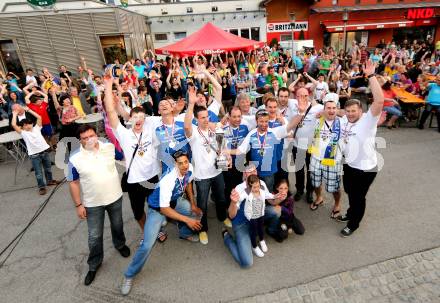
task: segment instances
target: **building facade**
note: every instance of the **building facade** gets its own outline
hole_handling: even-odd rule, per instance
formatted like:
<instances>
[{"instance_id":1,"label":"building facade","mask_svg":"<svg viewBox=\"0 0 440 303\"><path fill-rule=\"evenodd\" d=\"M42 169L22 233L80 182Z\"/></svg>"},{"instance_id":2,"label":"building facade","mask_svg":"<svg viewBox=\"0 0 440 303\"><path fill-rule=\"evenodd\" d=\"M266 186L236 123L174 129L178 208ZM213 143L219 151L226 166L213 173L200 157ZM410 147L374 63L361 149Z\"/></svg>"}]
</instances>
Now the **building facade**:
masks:
<instances>
[{"instance_id":1,"label":"building facade","mask_svg":"<svg viewBox=\"0 0 440 303\"><path fill-rule=\"evenodd\" d=\"M144 16L137 13L116 7L111 7L96 1L58 1L52 9L32 7L24 1L9 1L0 6L0 68L5 71L11 71L20 75L25 69L30 68L39 72L45 67L52 72L56 72L61 64L73 71L80 65L81 58L85 58L88 67L95 71L102 70L103 64L110 63L117 57L123 60L133 57L139 57L145 48L153 48L149 27Z\"/></svg>"}]
</instances>

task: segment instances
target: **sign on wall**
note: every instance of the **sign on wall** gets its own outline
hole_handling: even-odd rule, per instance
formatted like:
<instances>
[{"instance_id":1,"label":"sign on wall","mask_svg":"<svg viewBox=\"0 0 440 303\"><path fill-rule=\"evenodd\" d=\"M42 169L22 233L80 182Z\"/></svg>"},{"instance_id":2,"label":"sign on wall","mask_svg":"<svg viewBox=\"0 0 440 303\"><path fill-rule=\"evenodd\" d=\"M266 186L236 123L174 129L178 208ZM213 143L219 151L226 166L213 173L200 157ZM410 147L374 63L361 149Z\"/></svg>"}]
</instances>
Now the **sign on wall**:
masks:
<instances>
[{"instance_id":1,"label":"sign on wall","mask_svg":"<svg viewBox=\"0 0 440 303\"><path fill-rule=\"evenodd\" d=\"M32 5L38 6L42 6L42 7L46 6L50 6L54 4L55 4L56 0L27 0L28 3Z\"/></svg>"},{"instance_id":2,"label":"sign on wall","mask_svg":"<svg viewBox=\"0 0 440 303\"><path fill-rule=\"evenodd\" d=\"M289 22L278 22L274 23L268 23L267 26L267 32L291 32L292 30L292 24ZM308 21L299 21L294 23L294 26L293 31L308 31Z\"/></svg>"},{"instance_id":3,"label":"sign on wall","mask_svg":"<svg viewBox=\"0 0 440 303\"><path fill-rule=\"evenodd\" d=\"M409 9L407 13L407 19L411 20L422 19L427 19L433 17L434 17L435 13L434 8L416 8L414 9Z\"/></svg>"}]
</instances>

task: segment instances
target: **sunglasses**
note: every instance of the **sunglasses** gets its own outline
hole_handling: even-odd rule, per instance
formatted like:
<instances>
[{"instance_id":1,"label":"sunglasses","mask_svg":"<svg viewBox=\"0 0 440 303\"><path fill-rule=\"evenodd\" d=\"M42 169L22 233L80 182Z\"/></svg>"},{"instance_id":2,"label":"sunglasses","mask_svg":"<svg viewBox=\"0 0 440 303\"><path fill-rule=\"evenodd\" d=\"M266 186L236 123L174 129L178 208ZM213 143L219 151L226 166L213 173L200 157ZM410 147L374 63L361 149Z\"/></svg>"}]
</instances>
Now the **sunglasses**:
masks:
<instances>
[{"instance_id":1,"label":"sunglasses","mask_svg":"<svg viewBox=\"0 0 440 303\"><path fill-rule=\"evenodd\" d=\"M268 116L269 114L269 112L267 110L263 109L259 110L258 110L256 114L257 117L264 116Z\"/></svg>"},{"instance_id":2,"label":"sunglasses","mask_svg":"<svg viewBox=\"0 0 440 303\"><path fill-rule=\"evenodd\" d=\"M186 156L188 155L186 151L180 150L177 151L172 155L174 159L176 159L182 156Z\"/></svg>"}]
</instances>

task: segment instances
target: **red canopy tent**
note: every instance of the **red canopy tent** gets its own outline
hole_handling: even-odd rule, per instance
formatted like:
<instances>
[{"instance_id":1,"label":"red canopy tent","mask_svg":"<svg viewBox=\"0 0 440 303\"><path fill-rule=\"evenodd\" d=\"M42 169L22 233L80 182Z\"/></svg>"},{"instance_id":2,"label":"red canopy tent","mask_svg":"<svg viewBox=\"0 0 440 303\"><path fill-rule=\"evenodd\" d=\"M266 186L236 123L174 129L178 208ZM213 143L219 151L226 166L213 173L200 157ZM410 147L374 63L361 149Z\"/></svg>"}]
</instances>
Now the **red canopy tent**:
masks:
<instances>
[{"instance_id":1,"label":"red canopy tent","mask_svg":"<svg viewBox=\"0 0 440 303\"><path fill-rule=\"evenodd\" d=\"M156 49L156 53L166 55L170 54L183 56L185 55L192 56L197 53L201 53L205 55L218 54L230 51L242 50L243 51L250 51L262 47L265 42L261 42L243 38L225 31L208 22L208 23L196 32L178 42L161 48Z\"/></svg>"}]
</instances>

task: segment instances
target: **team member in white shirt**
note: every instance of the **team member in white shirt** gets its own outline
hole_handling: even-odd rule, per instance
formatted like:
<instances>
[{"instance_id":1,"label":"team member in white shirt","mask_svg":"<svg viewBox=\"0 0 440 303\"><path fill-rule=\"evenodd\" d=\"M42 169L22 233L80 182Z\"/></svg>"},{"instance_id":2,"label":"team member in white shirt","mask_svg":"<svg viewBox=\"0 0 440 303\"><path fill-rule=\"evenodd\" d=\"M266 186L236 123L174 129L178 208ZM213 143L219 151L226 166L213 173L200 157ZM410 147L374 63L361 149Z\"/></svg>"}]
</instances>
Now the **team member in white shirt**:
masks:
<instances>
[{"instance_id":1,"label":"team member in white shirt","mask_svg":"<svg viewBox=\"0 0 440 303\"><path fill-rule=\"evenodd\" d=\"M340 212L340 199L341 197L340 188L342 169L342 153L339 146L341 137L341 121L337 114L338 109L337 105L338 101L338 96L327 95L324 99L324 111L322 115L315 125L313 140L309 150L311 154L310 170L311 174L311 181L316 195L316 199L310 206L311 210L315 210L324 203L321 185L324 180L327 192L332 193L334 197L335 201L331 216L332 218L336 218Z\"/></svg>"},{"instance_id":2,"label":"team member in white shirt","mask_svg":"<svg viewBox=\"0 0 440 303\"><path fill-rule=\"evenodd\" d=\"M375 70L375 66L369 59L364 69L364 74L368 79L371 91L373 95L373 101L367 113L363 113L360 101L354 99L347 101L345 106L346 118L342 122L342 138L344 145L343 151L345 158L343 182L345 191L349 199L349 208L346 215L338 217L338 221L347 222L347 226L341 231L341 235L345 237L350 236L358 227L364 215L366 206L366 195L377 174L377 157L375 147L375 140L378 122L381 116L384 100L383 92L379 83L374 74Z\"/></svg>"},{"instance_id":3,"label":"team member in white shirt","mask_svg":"<svg viewBox=\"0 0 440 303\"><path fill-rule=\"evenodd\" d=\"M158 176L160 172L160 164L157 158L157 143L155 140L153 118L146 118L143 107L136 107L131 110L130 115L130 120L133 126L130 130L126 128L120 123L117 112L114 105L115 104L112 93L112 79L107 77L105 80L105 97L104 99L109 122L120 145L124 153L126 165L128 188L128 193L133 213L135 218L142 230L144 228L146 215L144 208L146 198L153 192L155 184L159 181ZM118 106L118 112L126 118L127 114L123 109Z\"/></svg>"},{"instance_id":4,"label":"team member in white shirt","mask_svg":"<svg viewBox=\"0 0 440 303\"><path fill-rule=\"evenodd\" d=\"M328 92L329 94L329 88L328 84L324 81L325 77L323 74L318 75L318 80L316 80L312 77L306 73L305 72L306 77L310 79L312 82L314 86L313 92L313 96L316 101L321 104L324 97Z\"/></svg>"},{"instance_id":5,"label":"team member in white shirt","mask_svg":"<svg viewBox=\"0 0 440 303\"><path fill-rule=\"evenodd\" d=\"M293 140L293 147L292 151L295 164L296 188L297 192L294 196L294 201L299 201L304 193L304 188L306 188L306 199L309 204L313 202L313 187L311 183L309 166L310 164L310 154L308 150L309 145L312 141L314 128L317 120L317 114L323 111L323 107L321 104L317 104L313 99L309 102L309 93L307 89L303 88L296 89L297 97L296 106L292 109L293 115L300 114L304 115L304 117L297 127L295 136ZM306 109L302 113L298 108L299 105ZM307 182L305 187L304 180L306 176ZM307 175L305 175L305 169L307 169Z\"/></svg>"},{"instance_id":6,"label":"team member in white shirt","mask_svg":"<svg viewBox=\"0 0 440 303\"><path fill-rule=\"evenodd\" d=\"M25 142L28 154L31 160L33 166L39 189L39 194L42 195L46 194L46 185L57 185L59 182L53 179L51 168L51 161L49 155L49 146L41 133L42 125L42 120L40 115L29 109L25 110L37 119L37 123L33 127L33 121L25 118L20 121L21 127L17 125L17 119L19 111L17 107L13 112L11 123L12 128L17 132L22 135L22 137ZM46 183L44 180L41 166L43 166Z\"/></svg>"},{"instance_id":7,"label":"team member in white shirt","mask_svg":"<svg viewBox=\"0 0 440 303\"><path fill-rule=\"evenodd\" d=\"M189 100L188 109L185 115L184 128L186 137L188 138L191 148L194 166L194 174L197 193L197 206L204 212L201 220L202 228L199 235L200 243L204 244L208 244L208 233L207 212L209 193L211 189L216 205L216 211L218 220L230 226L230 222L227 216L227 205L224 192L225 186L222 171L216 168L216 161L219 150L214 132L210 130L209 125L210 120L207 108L202 106L195 106L197 102L196 92L194 87L190 87L188 91ZM197 126L192 123L193 117L197 120Z\"/></svg>"}]
</instances>

